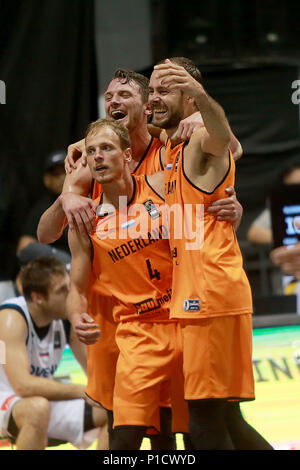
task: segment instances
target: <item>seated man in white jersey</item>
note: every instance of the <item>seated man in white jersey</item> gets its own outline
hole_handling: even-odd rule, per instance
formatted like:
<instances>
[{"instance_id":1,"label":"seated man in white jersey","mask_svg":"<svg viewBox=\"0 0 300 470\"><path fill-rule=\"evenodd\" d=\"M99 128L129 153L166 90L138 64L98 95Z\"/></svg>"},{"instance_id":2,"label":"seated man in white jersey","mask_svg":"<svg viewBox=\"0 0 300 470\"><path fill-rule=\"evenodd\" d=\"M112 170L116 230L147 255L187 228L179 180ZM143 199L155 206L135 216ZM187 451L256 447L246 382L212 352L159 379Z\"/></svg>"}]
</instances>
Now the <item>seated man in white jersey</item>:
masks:
<instances>
[{"instance_id":1,"label":"seated man in white jersey","mask_svg":"<svg viewBox=\"0 0 300 470\"><path fill-rule=\"evenodd\" d=\"M104 409L93 409L83 400L85 385L62 383L52 379L61 360L64 348L68 342L79 363L85 368L85 348L79 343L66 318L65 311L66 298L69 290L69 276L64 263L53 257L38 257L21 268L20 278L23 295L6 300L0 307L0 340L6 345L6 354L5 363L0 365L0 438L7 438L14 441L18 450L42 450L48 445L70 442L79 448L84 448L91 443L90 437L97 438L98 428L102 428L104 449L107 448L106 415ZM94 430L94 437L88 432Z\"/></svg>"}]
</instances>

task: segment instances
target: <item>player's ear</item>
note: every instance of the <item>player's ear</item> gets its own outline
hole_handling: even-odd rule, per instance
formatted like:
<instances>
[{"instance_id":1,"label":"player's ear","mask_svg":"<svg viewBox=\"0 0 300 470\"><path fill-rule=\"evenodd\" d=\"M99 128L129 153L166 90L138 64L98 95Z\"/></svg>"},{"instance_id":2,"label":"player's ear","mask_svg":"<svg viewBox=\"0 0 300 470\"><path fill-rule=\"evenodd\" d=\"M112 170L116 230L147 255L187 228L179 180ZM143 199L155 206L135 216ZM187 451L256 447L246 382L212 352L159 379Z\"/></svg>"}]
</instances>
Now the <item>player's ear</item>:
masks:
<instances>
[{"instance_id":1,"label":"player's ear","mask_svg":"<svg viewBox=\"0 0 300 470\"><path fill-rule=\"evenodd\" d=\"M152 111L148 103L145 107L144 114L149 117L150 116L152 115Z\"/></svg>"},{"instance_id":2,"label":"player's ear","mask_svg":"<svg viewBox=\"0 0 300 470\"><path fill-rule=\"evenodd\" d=\"M185 95L184 96L184 107L185 107L188 114L193 114L197 109L195 101L195 99L193 96Z\"/></svg>"},{"instance_id":3,"label":"player's ear","mask_svg":"<svg viewBox=\"0 0 300 470\"><path fill-rule=\"evenodd\" d=\"M126 163L127 161L127 163L131 161L132 159L132 153L131 148L127 148L126 150L125 148L124 155L124 159Z\"/></svg>"},{"instance_id":4,"label":"player's ear","mask_svg":"<svg viewBox=\"0 0 300 470\"><path fill-rule=\"evenodd\" d=\"M45 298L45 296L39 292L33 291L31 293L31 300L35 303L39 305L40 305L44 302Z\"/></svg>"}]
</instances>

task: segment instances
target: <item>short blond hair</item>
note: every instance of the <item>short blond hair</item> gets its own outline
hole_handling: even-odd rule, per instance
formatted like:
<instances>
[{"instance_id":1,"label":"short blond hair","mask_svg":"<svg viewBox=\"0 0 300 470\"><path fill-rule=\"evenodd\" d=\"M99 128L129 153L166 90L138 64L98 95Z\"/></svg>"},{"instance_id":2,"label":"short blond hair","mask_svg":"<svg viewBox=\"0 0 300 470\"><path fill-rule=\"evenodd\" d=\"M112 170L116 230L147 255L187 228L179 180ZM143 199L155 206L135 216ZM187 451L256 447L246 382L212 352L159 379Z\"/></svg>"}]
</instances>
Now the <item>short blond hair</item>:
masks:
<instances>
[{"instance_id":1,"label":"short blond hair","mask_svg":"<svg viewBox=\"0 0 300 470\"><path fill-rule=\"evenodd\" d=\"M123 152L126 149L131 147L131 143L130 139L129 132L126 127L116 121L112 119L101 118L93 122L91 122L87 128L85 135L85 139L91 134L97 133L101 128L108 127L112 129L118 137L120 142L120 146Z\"/></svg>"}]
</instances>

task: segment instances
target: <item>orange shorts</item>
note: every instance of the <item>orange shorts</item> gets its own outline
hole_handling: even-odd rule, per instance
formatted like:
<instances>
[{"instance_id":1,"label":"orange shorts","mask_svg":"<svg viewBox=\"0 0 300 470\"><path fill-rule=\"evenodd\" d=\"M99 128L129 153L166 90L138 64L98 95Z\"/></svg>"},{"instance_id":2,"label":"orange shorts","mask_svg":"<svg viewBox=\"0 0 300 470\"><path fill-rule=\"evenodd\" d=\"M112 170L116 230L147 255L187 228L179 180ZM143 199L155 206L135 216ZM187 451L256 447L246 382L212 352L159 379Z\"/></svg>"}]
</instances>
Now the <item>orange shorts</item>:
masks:
<instances>
[{"instance_id":1,"label":"orange shorts","mask_svg":"<svg viewBox=\"0 0 300 470\"><path fill-rule=\"evenodd\" d=\"M182 353L181 329L177 322L156 323L132 321L118 324L116 339L120 351L117 366L114 395L114 427L119 426L131 425L153 427L159 431L160 430L158 405L163 393L171 396L172 412L172 432L188 432L188 410L183 394Z\"/></svg>"},{"instance_id":2,"label":"orange shorts","mask_svg":"<svg viewBox=\"0 0 300 470\"><path fill-rule=\"evenodd\" d=\"M115 339L116 328L117 326L112 317L112 312L114 303L111 297L101 297L97 294L94 294L92 302L89 307L89 313L99 325L101 331L101 335L96 344L87 347L87 363L88 381L86 389L86 394L88 398L96 404L100 404L108 410L113 410L113 395L116 367L119 351Z\"/></svg>"},{"instance_id":3,"label":"orange shorts","mask_svg":"<svg viewBox=\"0 0 300 470\"><path fill-rule=\"evenodd\" d=\"M220 317L216 317L192 321L186 320L181 321L183 346L183 369L185 380L185 390L184 395L186 400L201 399L213 399L250 400L254 399L254 381L252 363L252 314L243 314Z\"/></svg>"}]
</instances>

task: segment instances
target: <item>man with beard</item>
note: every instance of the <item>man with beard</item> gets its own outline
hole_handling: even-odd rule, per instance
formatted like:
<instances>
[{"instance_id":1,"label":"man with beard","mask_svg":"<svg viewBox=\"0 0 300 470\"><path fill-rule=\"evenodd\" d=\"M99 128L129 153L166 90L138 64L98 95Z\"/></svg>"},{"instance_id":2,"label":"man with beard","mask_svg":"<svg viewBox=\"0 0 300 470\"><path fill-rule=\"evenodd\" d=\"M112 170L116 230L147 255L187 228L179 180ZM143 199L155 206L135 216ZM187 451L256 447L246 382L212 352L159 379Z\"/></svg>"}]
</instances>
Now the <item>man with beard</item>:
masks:
<instances>
[{"instance_id":1,"label":"man with beard","mask_svg":"<svg viewBox=\"0 0 300 470\"><path fill-rule=\"evenodd\" d=\"M153 124L166 130L168 137L165 166L165 199L170 208L180 207L180 216L170 214L170 245L173 256L173 271L172 294L170 317L179 321L182 327L185 388L185 398L188 402L190 419L189 426L190 435L195 449L204 450L272 448L241 417L237 404L241 401L254 400L254 384L252 366L252 302L250 286L243 268L243 261L232 225L227 222L217 222L208 211L209 204L225 195L225 188L229 185L234 185L235 164L230 149L231 130L223 110L204 90L200 72L193 62L185 58L173 58L155 66L150 79L149 96ZM205 126L193 134L188 143L172 139L181 120L193 113L196 109L200 110ZM185 230L181 237L177 233L178 219L184 224ZM194 243L189 235L196 233ZM187 206L192 207L192 212L187 212Z\"/></svg>"}]
</instances>

